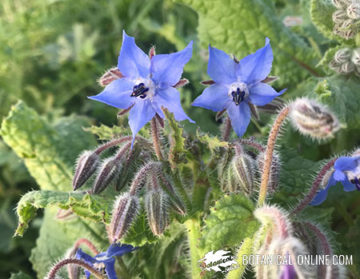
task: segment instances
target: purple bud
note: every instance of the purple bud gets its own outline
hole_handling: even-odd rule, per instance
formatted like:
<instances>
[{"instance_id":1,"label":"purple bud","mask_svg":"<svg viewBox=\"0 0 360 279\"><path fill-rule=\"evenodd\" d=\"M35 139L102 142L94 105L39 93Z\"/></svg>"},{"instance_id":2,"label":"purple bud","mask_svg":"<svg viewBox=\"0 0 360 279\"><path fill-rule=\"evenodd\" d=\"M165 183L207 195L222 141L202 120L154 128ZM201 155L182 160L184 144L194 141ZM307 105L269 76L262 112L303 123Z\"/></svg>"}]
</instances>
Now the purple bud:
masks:
<instances>
[{"instance_id":1,"label":"purple bud","mask_svg":"<svg viewBox=\"0 0 360 279\"><path fill-rule=\"evenodd\" d=\"M158 189L159 190L151 190L146 193L145 200L145 209L147 213L148 220L149 226L152 230L153 234L158 236L163 233L168 224L168 198L166 194L162 190Z\"/></svg>"},{"instance_id":2,"label":"purple bud","mask_svg":"<svg viewBox=\"0 0 360 279\"><path fill-rule=\"evenodd\" d=\"M126 233L131 226L135 219L138 214L139 208L139 202L138 198L134 195L130 195L129 193L124 193L116 199L113 211L112 218L109 228L109 236L111 241L114 242L122 238Z\"/></svg>"},{"instance_id":3,"label":"purple bud","mask_svg":"<svg viewBox=\"0 0 360 279\"><path fill-rule=\"evenodd\" d=\"M77 161L75 172L73 180L73 189L75 190L81 187L90 177L95 171L99 163L99 155L96 153L92 151L84 151L80 156Z\"/></svg>"},{"instance_id":4,"label":"purple bud","mask_svg":"<svg viewBox=\"0 0 360 279\"><path fill-rule=\"evenodd\" d=\"M114 179L120 168L120 161L115 158L109 158L105 160L104 161L96 178L94 184L92 188L92 192L95 194L101 193Z\"/></svg>"},{"instance_id":5,"label":"purple bud","mask_svg":"<svg viewBox=\"0 0 360 279\"><path fill-rule=\"evenodd\" d=\"M271 164L270 175L268 185L268 193L271 194L275 192L279 183L280 175L281 164L280 163L280 155L275 152L274 151ZM258 170L260 174L261 174L263 170L264 164L265 151L260 153L259 154L257 158Z\"/></svg>"}]
</instances>

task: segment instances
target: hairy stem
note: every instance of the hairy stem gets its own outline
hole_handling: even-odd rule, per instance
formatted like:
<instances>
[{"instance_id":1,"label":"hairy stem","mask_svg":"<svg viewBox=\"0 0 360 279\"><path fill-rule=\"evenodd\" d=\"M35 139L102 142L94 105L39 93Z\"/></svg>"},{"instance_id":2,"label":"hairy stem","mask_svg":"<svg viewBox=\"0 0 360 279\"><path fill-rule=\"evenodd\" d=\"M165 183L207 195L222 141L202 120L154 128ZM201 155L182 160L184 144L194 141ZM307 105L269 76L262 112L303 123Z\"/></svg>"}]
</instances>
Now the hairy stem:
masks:
<instances>
[{"instance_id":1,"label":"hairy stem","mask_svg":"<svg viewBox=\"0 0 360 279\"><path fill-rule=\"evenodd\" d=\"M174 186L176 190L182 199L185 205L187 211L190 212L192 209L192 204L188 195L185 189L181 180L180 174L178 169L174 169L176 170L171 173L174 175L172 175L174 183Z\"/></svg>"},{"instance_id":2,"label":"hairy stem","mask_svg":"<svg viewBox=\"0 0 360 279\"><path fill-rule=\"evenodd\" d=\"M264 146L259 143L254 141L250 139L239 139L238 141L242 144L247 145L254 148L255 149L259 152L264 152L265 150Z\"/></svg>"},{"instance_id":3,"label":"hairy stem","mask_svg":"<svg viewBox=\"0 0 360 279\"><path fill-rule=\"evenodd\" d=\"M238 267L230 271L229 272L226 278L227 279L237 279L242 278L242 277L245 272L247 265L243 263L243 257L247 255L248 256L252 254L253 239L249 238L245 238L236 255L236 261L238 265Z\"/></svg>"},{"instance_id":4,"label":"hairy stem","mask_svg":"<svg viewBox=\"0 0 360 279\"><path fill-rule=\"evenodd\" d=\"M325 165L320 171L315 179L309 192L303 199L290 214L292 215L300 212L312 201L316 194L324 177L326 174L334 164L337 158L334 158Z\"/></svg>"},{"instance_id":5,"label":"hairy stem","mask_svg":"<svg viewBox=\"0 0 360 279\"><path fill-rule=\"evenodd\" d=\"M163 161L163 157L160 146L159 131L157 125L156 120L154 117L151 121L151 131L153 142L154 149L158 160Z\"/></svg>"},{"instance_id":6,"label":"hairy stem","mask_svg":"<svg viewBox=\"0 0 360 279\"><path fill-rule=\"evenodd\" d=\"M93 243L89 240L85 238L81 238L77 240L74 245L74 249L76 249L77 250L80 246L81 245L83 244L87 246L90 250L92 252L96 255L100 253L99 252Z\"/></svg>"},{"instance_id":7,"label":"hairy stem","mask_svg":"<svg viewBox=\"0 0 360 279\"><path fill-rule=\"evenodd\" d=\"M258 207L264 204L266 198L269 179L270 175L273 153L276 142L280 129L290 110L288 106L281 110L276 119L271 129L268 139L264 160L264 166L262 172L261 182L259 195L258 202Z\"/></svg>"},{"instance_id":8,"label":"hairy stem","mask_svg":"<svg viewBox=\"0 0 360 279\"><path fill-rule=\"evenodd\" d=\"M228 141L230 136L232 125L231 126L231 121L229 117L227 117L224 124L224 128L222 132L222 137L223 141Z\"/></svg>"},{"instance_id":9,"label":"hairy stem","mask_svg":"<svg viewBox=\"0 0 360 279\"><path fill-rule=\"evenodd\" d=\"M194 279L199 279L202 277L200 276L201 272L200 267L198 262L201 258L201 254L199 246L199 240L201 236L200 231L200 221L197 219L189 219L184 223L187 229L187 233L190 251L191 265L191 278Z\"/></svg>"},{"instance_id":10,"label":"hairy stem","mask_svg":"<svg viewBox=\"0 0 360 279\"><path fill-rule=\"evenodd\" d=\"M97 278L100 279L105 279L106 277L104 276L97 270L93 267L81 260L77 259L69 258L70 259L66 259L62 260L59 262L53 267L52 268L48 274L47 279L55 279L56 277L57 272L63 267L69 264L72 264L77 265L87 270Z\"/></svg>"}]
</instances>

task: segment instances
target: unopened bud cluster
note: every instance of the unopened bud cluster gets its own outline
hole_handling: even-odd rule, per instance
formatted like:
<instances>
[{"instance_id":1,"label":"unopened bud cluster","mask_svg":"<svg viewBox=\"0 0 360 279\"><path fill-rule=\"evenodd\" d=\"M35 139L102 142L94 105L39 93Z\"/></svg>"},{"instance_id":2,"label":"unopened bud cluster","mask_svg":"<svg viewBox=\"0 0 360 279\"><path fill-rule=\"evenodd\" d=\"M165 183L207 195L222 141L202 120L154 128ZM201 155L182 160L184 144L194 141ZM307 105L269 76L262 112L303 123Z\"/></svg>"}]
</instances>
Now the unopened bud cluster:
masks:
<instances>
[{"instance_id":1,"label":"unopened bud cluster","mask_svg":"<svg viewBox=\"0 0 360 279\"><path fill-rule=\"evenodd\" d=\"M92 151L85 151L80 155L75 168L75 173L73 179L73 189L76 190L83 186L95 173L97 173L96 177L94 181L92 189L92 193L97 194L103 191L109 185L117 179L115 179L119 174L126 154L130 148L130 143L126 143L120 147L118 151L113 157L107 158L101 162L100 153L107 149L107 144L112 148L112 144L107 143Z\"/></svg>"},{"instance_id":2,"label":"unopened bud cluster","mask_svg":"<svg viewBox=\"0 0 360 279\"><path fill-rule=\"evenodd\" d=\"M233 156L231 157L228 153L224 154L223 159L218 167L218 173L222 191L229 193L241 193L247 196L250 196L257 192L260 184L260 180L264 164L264 160L265 152L263 151L264 147L258 150L258 154L252 153L247 153L240 144L236 144L235 149L237 150ZM279 183L280 165L280 160L279 155L276 153L273 155L268 186L269 194L274 193ZM254 144L261 146L260 144L254 142Z\"/></svg>"},{"instance_id":3,"label":"unopened bud cluster","mask_svg":"<svg viewBox=\"0 0 360 279\"><path fill-rule=\"evenodd\" d=\"M332 1L337 10L333 13L332 17L334 24L333 33L341 37L346 39L350 39L354 37L360 30L360 1L344 0L334 0Z\"/></svg>"},{"instance_id":4,"label":"unopened bud cluster","mask_svg":"<svg viewBox=\"0 0 360 279\"><path fill-rule=\"evenodd\" d=\"M305 98L299 98L294 101L290 106L291 107L290 114L290 118L293 125L299 132L303 134L319 140L324 139L332 138L336 132L340 129L339 121L333 113L321 104L313 100Z\"/></svg>"},{"instance_id":5,"label":"unopened bud cluster","mask_svg":"<svg viewBox=\"0 0 360 279\"><path fill-rule=\"evenodd\" d=\"M360 48L353 49L349 48L345 48L338 50L335 54L334 59L329 63L329 67L333 70L340 74L344 74L345 75L353 73L357 75L358 76L360 76Z\"/></svg>"},{"instance_id":6,"label":"unopened bud cluster","mask_svg":"<svg viewBox=\"0 0 360 279\"><path fill-rule=\"evenodd\" d=\"M143 197L144 207L146 213L149 226L154 235L161 236L169 223L169 217L170 209L174 209L175 213L185 214L185 208L179 196L177 195L172 183L163 172L161 163L151 161L140 169L135 176L128 192L118 196L114 205L111 223L109 227L109 237L112 242L117 241L124 237L133 224L141 209L141 199L140 194L145 186L145 192Z\"/></svg>"}]
</instances>

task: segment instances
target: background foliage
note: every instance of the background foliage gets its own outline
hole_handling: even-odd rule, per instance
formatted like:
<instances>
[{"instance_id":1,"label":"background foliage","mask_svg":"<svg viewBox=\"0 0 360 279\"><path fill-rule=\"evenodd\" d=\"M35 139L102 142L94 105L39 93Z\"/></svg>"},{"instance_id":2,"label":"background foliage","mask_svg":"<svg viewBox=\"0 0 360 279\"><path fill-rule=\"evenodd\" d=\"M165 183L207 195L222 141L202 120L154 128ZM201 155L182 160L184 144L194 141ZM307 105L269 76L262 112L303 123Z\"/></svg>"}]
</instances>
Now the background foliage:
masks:
<instances>
[{"instance_id":1,"label":"background foliage","mask_svg":"<svg viewBox=\"0 0 360 279\"><path fill-rule=\"evenodd\" d=\"M100 226L77 218L65 224L54 220L58 210L52 207L38 212L31 206L23 205L30 214L24 224L34 218L23 238L11 238L18 224L14 209L21 195L31 190L48 190L48 195L34 198L37 192L29 193L28 199L42 200L35 206L42 209L47 203L56 204L65 209L72 206L71 198L81 202L78 212L91 209L96 220L101 215L96 204L101 201L89 199L84 195L52 198L56 191L70 191L74 160L81 151L95 145L96 139L103 140L125 131L108 128L117 123L116 110L102 104L87 100L86 96L93 95L101 91L95 80L107 69L115 65L122 38L123 29L136 38L140 47L145 50L156 44L158 54L182 49L191 40L196 40L193 58L185 68L184 76L192 83L182 90L182 102L185 109L203 131L216 135L218 131L213 112L190 107L192 100L203 90L198 81L206 80L207 44L220 48L241 58L264 44L265 37L270 37L275 59L272 73L280 77L274 87L289 88L284 98L289 99L299 96L313 96L328 104L337 114L346 129L342 129L334 140L317 144L298 135L287 125L280 142L287 147L280 150L284 164L280 179L281 190L273 199L288 209L301 196L311 181L310 168L314 175L322 161L336 153L350 151L359 144L359 78L335 76L322 59L328 49L337 48L345 42L332 34L331 17L333 9L326 1L288 0L226 0L222 1L188 0L171 1L167 0L77 0L1 0L0 7L0 115L4 120L1 128L0 159L0 277L5 278L20 271L32 277L43 277L54 260L60 258L82 232L101 247L106 244ZM143 274L148 278L182 278L185 267L189 264L186 257L187 248L182 227L174 223L167 233L166 237L152 246L146 246L133 257L124 257L124 261L133 268L132 275ZM341 252L354 255L356 264L350 268L354 278L359 275L360 255L355 244L359 244L360 220L359 193L349 195L334 188L320 210L307 213L318 216L333 231ZM261 140L268 133L270 116L262 113L260 121L254 121L246 133ZM212 232L218 230L211 220L222 217L223 213L210 211L207 221L208 227L205 233L210 239L218 237ZM304 22L300 25L287 28L282 22L286 16L300 16ZM236 243L236 239L230 238L229 243L203 242L207 248L216 249ZM140 243L149 236L146 228L142 228L132 241ZM234 209L244 210L242 200L234 202ZM185 129L195 135L195 126L185 123ZM227 197L218 202L224 209L229 201ZM108 126L82 129L100 123ZM140 218L136 228L144 227ZM320 10L330 13L325 19ZM223 236L231 232L219 231Z\"/></svg>"}]
</instances>

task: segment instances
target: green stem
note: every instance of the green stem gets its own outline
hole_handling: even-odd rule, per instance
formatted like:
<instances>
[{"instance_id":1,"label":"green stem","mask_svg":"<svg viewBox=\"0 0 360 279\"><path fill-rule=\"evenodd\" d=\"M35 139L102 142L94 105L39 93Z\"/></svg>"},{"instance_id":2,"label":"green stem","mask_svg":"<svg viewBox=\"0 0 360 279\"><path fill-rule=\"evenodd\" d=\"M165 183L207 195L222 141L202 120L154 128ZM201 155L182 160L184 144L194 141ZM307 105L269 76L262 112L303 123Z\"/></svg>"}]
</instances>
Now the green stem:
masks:
<instances>
[{"instance_id":1,"label":"green stem","mask_svg":"<svg viewBox=\"0 0 360 279\"><path fill-rule=\"evenodd\" d=\"M238 279L242 278L242 277L245 272L247 265L243 263L243 258L244 256L252 254L253 239L249 238L245 238L242 244L237 253L236 259L238 266L239 267L230 271L229 272L226 278L227 279Z\"/></svg>"},{"instance_id":2,"label":"green stem","mask_svg":"<svg viewBox=\"0 0 360 279\"><path fill-rule=\"evenodd\" d=\"M192 218L194 219L189 219L184 223L187 229L187 233L190 251L191 267L191 278L194 279L200 279L201 277L201 271L200 266L198 261L201 259L201 252L199 246L199 240L201 236L200 231L200 220L198 219Z\"/></svg>"}]
</instances>

